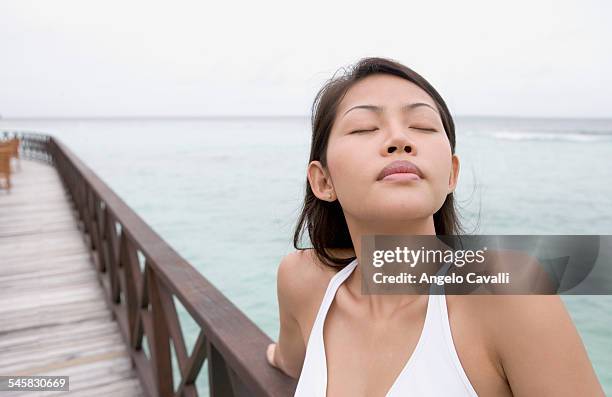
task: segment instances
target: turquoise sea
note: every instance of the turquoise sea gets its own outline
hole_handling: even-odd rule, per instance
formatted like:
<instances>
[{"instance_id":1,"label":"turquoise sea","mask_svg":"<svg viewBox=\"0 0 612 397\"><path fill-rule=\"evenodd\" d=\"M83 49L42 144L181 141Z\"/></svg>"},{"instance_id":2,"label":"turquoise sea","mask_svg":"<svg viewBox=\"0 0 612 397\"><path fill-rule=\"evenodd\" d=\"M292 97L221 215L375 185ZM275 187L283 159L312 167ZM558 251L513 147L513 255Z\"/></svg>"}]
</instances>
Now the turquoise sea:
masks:
<instances>
[{"instance_id":1,"label":"turquoise sea","mask_svg":"<svg viewBox=\"0 0 612 397\"><path fill-rule=\"evenodd\" d=\"M56 135L73 150L165 239L273 339L278 337L278 314L275 279L277 266L283 256L293 250L291 243L293 228L301 205L310 140L310 126L308 117L266 117L261 118L48 120L0 120L0 130L36 131ZM457 195L463 220L470 232L478 234L612 234L612 187L610 183L612 159L612 120L457 117L457 152L462 162ZM608 395L612 395L612 296L562 296L579 331L600 381ZM183 314L182 319L186 339L192 343L197 335L195 325ZM199 376L198 383L204 385L207 376Z\"/></svg>"}]
</instances>

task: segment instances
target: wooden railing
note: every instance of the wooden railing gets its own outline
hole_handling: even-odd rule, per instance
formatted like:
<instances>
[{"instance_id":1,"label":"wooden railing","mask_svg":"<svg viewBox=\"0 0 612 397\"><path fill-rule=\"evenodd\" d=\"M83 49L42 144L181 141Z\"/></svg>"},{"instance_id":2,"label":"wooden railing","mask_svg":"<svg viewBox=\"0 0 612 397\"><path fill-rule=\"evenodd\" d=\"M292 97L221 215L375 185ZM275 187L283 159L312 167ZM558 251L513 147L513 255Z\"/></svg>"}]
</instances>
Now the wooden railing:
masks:
<instances>
[{"instance_id":1,"label":"wooden railing","mask_svg":"<svg viewBox=\"0 0 612 397\"><path fill-rule=\"evenodd\" d=\"M99 278L105 290L107 302L119 324L124 339L129 348L132 360L146 393L151 396L197 396L196 378L200 372L205 360L208 360L208 383L211 396L293 396L297 382L268 365L265 355L266 346L273 341L157 234L70 150L54 136L26 133L13 133L21 139L21 155L26 158L39 159L55 166L72 198L79 217L79 227L91 252ZM199 333L191 354L187 350L174 298L180 302L200 328ZM178 388L174 387L172 353L179 366ZM143 340L146 335L150 357L145 352Z\"/></svg>"}]
</instances>

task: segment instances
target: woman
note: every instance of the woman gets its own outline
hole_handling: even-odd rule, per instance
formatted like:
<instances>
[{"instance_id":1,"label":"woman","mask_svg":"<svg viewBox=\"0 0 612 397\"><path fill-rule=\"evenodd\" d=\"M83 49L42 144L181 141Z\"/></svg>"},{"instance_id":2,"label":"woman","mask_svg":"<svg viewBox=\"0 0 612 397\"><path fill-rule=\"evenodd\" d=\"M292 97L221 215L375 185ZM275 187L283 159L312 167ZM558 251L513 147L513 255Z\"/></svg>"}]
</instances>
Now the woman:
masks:
<instances>
[{"instance_id":1,"label":"woman","mask_svg":"<svg viewBox=\"0 0 612 397\"><path fill-rule=\"evenodd\" d=\"M282 258L277 275L280 324L279 343L268 346L267 361L290 376L299 379L295 396L512 396L603 396L603 390L598 382L581 340L559 296L477 295L365 295L361 293L361 236L377 234L412 235L448 235L461 233L453 198L459 172L459 159L455 152L455 133L452 117L443 99L427 81L406 66L385 58L367 58L361 60L343 75L332 79L318 92L313 109L313 133L304 207L294 235L294 245L298 250ZM381 170L395 161L417 168L413 175L401 174L381 179ZM298 249L298 242L305 226L314 249Z\"/></svg>"}]
</instances>

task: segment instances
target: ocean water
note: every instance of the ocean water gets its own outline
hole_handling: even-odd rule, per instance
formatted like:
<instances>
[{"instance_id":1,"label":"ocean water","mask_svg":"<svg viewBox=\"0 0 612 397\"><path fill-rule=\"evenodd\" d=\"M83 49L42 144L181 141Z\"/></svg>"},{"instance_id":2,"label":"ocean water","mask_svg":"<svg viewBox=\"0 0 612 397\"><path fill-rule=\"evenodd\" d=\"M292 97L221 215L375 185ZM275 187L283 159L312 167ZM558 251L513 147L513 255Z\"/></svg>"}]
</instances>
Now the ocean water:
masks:
<instances>
[{"instance_id":1,"label":"ocean water","mask_svg":"<svg viewBox=\"0 0 612 397\"><path fill-rule=\"evenodd\" d=\"M291 241L303 194L310 139L309 119L305 118L259 118L92 120L0 120L0 130L34 131L53 134L73 150L165 239L273 339L278 337L278 312L275 280L277 267L282 257L293 250ZM612 234L612 186L610 182L612 159L612 120L493 118L457 117L457 153L462 161L457 196L463 221L469 232L481 234ZM585 345L599 379L607 394L612 395L612 296L562 296ZM195 324L183 313L181 319L188 344L192 345L197 335ZM205 367L197 381L206 396Z\"/></svg>"}]
</instances>

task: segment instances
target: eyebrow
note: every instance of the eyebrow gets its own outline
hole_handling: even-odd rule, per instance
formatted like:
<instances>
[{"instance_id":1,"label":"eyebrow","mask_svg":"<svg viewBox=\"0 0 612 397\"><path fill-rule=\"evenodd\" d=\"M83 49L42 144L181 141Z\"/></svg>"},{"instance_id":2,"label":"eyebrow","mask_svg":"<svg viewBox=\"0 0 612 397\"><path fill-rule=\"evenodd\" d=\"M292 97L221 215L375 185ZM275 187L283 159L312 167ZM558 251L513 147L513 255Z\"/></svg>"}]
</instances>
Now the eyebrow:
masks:
<instances>
[{"instance_id":1,"label":"eyebrow","mask_svg":"<svg viewBox=\"0 0 612 397\"><path fill-rule=\"evenodd\" d=\"M440 113L437 109L433 107L429 104L422 102L418 102L414 103L409 103L402 106L401 110L405 111L408 110L413 109L417 107L424 106L429 107L437 113ZM365 109L373 111L379 113L383 111L383 108L378 106L372 105L357 105L347 110L343 115L343 116L352 110L357 109Z\"/></svg>"}]
</instances>

